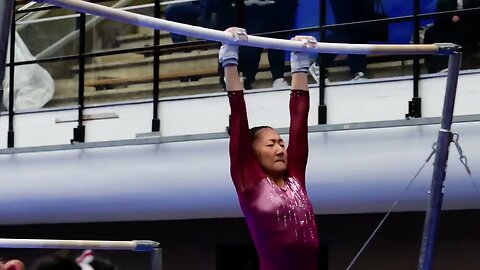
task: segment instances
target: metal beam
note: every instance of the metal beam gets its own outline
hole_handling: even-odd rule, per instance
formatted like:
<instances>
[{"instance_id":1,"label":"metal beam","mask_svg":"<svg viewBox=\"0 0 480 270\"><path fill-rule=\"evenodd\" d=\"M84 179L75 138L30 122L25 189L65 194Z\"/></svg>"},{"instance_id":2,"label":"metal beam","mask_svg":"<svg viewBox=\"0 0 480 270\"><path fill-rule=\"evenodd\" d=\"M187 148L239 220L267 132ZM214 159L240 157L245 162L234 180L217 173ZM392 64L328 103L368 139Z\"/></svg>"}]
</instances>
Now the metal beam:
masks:
<instances>
[{"instance_id":1,"label":"metal beam","mask_svg":"<svg viewBox=\"0 0 480 270\"><path fill-rule=\"evenodd\" d=\"M180 142L209 140L228 139L228 134L225 132L197 134L190 135L168 136L160 137L160 133L156 132L149 132L147 133L137 134L137 138L133 139L117 140L97 142L92 142L68 144L27 147L21 147L6 149L0 149L0 155L47 152L86 149L116 147L121 146L147 145ZM354 123L336 124L332 124L313 126L309 126L309 133L328 132L336 132L356 130L380 128L390 128L439 124L441 121L441 117L434 117L430 118L418 118L406 120L394 120ZM473 115L467 115L454 117L454 122L459 123L480 122L480 113ZM278 128L277 131L281 134L288 134L288 128Z\"/></svg>"}]
</instances>

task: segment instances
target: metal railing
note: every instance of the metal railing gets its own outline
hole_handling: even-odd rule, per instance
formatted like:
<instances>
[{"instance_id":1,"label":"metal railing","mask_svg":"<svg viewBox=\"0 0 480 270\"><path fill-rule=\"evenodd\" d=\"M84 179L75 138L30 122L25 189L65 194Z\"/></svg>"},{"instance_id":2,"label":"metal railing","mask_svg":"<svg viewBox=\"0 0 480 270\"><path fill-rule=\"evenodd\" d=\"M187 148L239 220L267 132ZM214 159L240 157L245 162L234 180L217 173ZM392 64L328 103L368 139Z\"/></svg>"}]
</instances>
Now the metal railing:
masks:
<instances>
[{"instance_id":1,"label":"metal railing","mask_svg":"<svg viewBox=\"0 0 480 270\"><path fill-rule=\"evenodd\" d=\"M14 67L23 65L49 63L71 60L79 60L79 75L83 76L85 72L85 61L94 57L139 52L153 52L153 76L158 76L159 59L160 55L183 50L192 46L215 46L218 42L206 41L196 41L177 44L159 44L158 29L154 34L154 40L153 45L139 48L117 49L94 52L85 52L85 37L79 38L79 53L75 54L56 57L41 57L31 61L14 62L12 57L10 67L10 73L14 73ZM325 32L329 30L368 24L414 21L425 19L450 16L454 14L460 14L480 12L480 8L476 8L419 14L418 6L421 0L412 0L415 12L411 15L373 20L335 24L326 24L326 0L319 0L320 9L319 26L263 33L256 35L262 37L274 36L280 34L296 34L308 32L319 32L321 40L325 38ZM414 59L412 100L408 105L406 117L421 117L421 98L419 94L420 66L418 56L404 56L404 59ZM85 142L85 128L83 124L83 111L90 106L84 104L84 95L85 91L83 79L78 80L78 125L75 129L72 142ZM318 124L327 124L327 104L325 104L325 90L326 86L324 82L325 75L323 67L320 74L319 87L320 93L318 111L319 120ZM152 125L151 131L160 131L160 126L158 111L159 91L158 78L154 77L152 94L153 100ZM15 146L14 137L15 132L13 123L15 113L13 109L13 91L10 91L9 116L8 145L9 149ZM19 14L46 10L59 9L48 4L47 6L37 7L21 10L14 10L14 14ZM153 4L141 5L141 7L154 5L154 12L156 17L160 17L159 6L177 2L175 1L163 1L155 0ZM78 29L72 35L87 31L89 23L85 23L80 15L73 15L78 17ZM414 42L418 44L419 23L414 23ZM12 74L11 79L11 88L15 87ZM130 10L137 8L133 6L126 9ZM245 14L238 13L237 17L241 17ZM11 29L15 29L15 24L12 24ZM244 11L239 7L238 12Z\"/></svg>"}]
</instances>

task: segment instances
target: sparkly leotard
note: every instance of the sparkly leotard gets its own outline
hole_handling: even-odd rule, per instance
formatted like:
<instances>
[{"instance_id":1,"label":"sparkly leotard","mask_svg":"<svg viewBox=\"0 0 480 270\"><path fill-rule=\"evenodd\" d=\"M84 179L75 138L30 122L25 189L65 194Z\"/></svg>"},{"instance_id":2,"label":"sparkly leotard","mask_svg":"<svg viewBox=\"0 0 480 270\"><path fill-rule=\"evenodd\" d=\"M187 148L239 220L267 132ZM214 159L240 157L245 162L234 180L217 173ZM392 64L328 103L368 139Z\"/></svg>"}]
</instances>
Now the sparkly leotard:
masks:
<instances>
[{"instance_id":1,"label":"sparkly leotard","mask_svg":"<svg viewBox=\"0 0 480 270\"><path fill-rule=\"evenodd\" d=\"M290 101L290 136L287 151L288 156L287 171L284 188L280 188L269 179L261 169L254 156L249 135L245 102L242 91L229 91L229 97L231 109L230 142L231 175L239 198L240 205L245 216L254 243L258 254L261 270L316 270L319 244L312 206L307 196L305 185L305 170L308 156L307 121L309 106L309 96L307 91L297 90L292 90Z\"/></svg>"}]
</instances>

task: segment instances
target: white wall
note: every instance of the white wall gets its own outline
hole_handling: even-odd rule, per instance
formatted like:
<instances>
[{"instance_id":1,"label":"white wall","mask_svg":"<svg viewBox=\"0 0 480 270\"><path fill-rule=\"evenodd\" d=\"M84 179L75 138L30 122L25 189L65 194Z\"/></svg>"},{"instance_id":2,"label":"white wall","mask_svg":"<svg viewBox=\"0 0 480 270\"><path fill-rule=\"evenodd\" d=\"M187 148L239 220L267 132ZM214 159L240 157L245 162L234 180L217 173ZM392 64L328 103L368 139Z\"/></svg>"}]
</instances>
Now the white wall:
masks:
<instances>
[{"instance_id":1,"label":"white wall","mask_svg":"<svg viewBox=\"0 0 480 270\"><path fill-rule=\"evenodd\" d=\"M372 80L356 84L338 84L328 87L325 95L328 108L327 123L332 124L404 119L408 108L408 102L412 97L412 80L405 80L378 81ZM223 132L228 124L229 107L226 94L202 95L178 99L163 99L159 106L162 136L167 136L219 132ZM151 103L137 104L87 109L84 114L94 114L108 112L118 114L118 119L86 121L86 142L92 142L135 138L137 133L146 133L151 131L151 121L153 108ZM73 135L74 122L55 124L55 118L67 118L76 119L77 110L28 114L20 114L15 117L15 147L68 144ZM288 99L289 91L265 91L259 90L246 95L251 126L268 124L274 127L287 127L289 119L288 114ZM460 76L455 115L480 114L480 110L476 101L480 100L480 90L477 85L480 78L480 74L474 73ZM436 77L422 80L420 85L422 101L422 113L424 117L440 116L443 103L446 77ZM318 121L318 89L311 88L311 106L309 125L316 125ZM6 148L6 132L0 132L0 148ZM0 117L0 128L6 131L8 118Z\"/></svg>"},{"instance_id":2,"label":"white wall","mask_svg":"<svg viewBox=\"0 0 480 270\"><path fill-rule=\"evenodd\" d=\"M220 217L233 217L241 215L229 174L228 139L204 140L151 145L8 155L0 155L2 182L0 186L0 224L95 221L182 219ZM432 143L436 140L438 125L310 133L310 155L307 173L309 194L317 214L385 212L402 192L430 152ZM403 118L411 92L407 81L329 87L327 95L330 123L340 123ZM224 94L207 98L163 101L161 105L162 132L164 136L223 131L227 124L228 104ZM137 133L150 131L151 106L146 104L93 109L87 112L116 112L120 119L87 122L87 141L134 138ZM24 146L68 143L75 123L55 124L55 118L76 114L69 111L18 116L16 126L18 146ZM445 209L467 209L480 208L480 189L474 189L452 146L445 191ZM264 92L247 94L247 99L252 126L268 122L275 127L288 126L288 91ZM461 142L473 172L473 179L480 188L480 142L478 138L479 122L455 124L453 129L461 134ZM425 210L433 166L428 165L399 205L396 211ZM462 83L457 104L457 112L478 113L478 92L473 84L478 75L465 75L463 80L471 79L471 84ZM422 91L424 115L433 116L439 115L439 107L432 104L434 99L443 96L443 89ZM317 91L313 90L311 126L316 122ZM442 78L432 78L421 83L436 85ZM5 117L1 117L0 125L5 126Z\"/></svg>"}]
</instances>

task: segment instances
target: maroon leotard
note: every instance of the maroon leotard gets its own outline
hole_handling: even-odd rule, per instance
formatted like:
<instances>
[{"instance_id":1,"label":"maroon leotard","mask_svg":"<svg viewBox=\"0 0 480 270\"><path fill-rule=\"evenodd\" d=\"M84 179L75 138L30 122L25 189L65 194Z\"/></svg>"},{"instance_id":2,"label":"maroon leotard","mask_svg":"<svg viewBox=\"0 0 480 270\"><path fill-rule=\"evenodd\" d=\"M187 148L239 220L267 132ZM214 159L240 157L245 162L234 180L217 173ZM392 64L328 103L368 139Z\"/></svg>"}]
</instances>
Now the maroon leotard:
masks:
<instances>
[{"instance_id":1,"label":"maroon leotard","mask_svg":"<svg viewBox=\"0 0 480 270\"><path fill-rule=\"evenodd\" d=\"M248 123L243 91L229 91L229 97L231 109L230 142L231 175L239 198L240 205L245 216L259 258L261 270L316 270L319 243L312 205L307 196L305 185L305 172L308 154L307 120L309 107L309 96L308 91L292 90L290 100L290 136L287 150L288 160L284 188L280 188L269 179L261 169L254 155L249 134Z\"/></svg>"}]
</instances>

